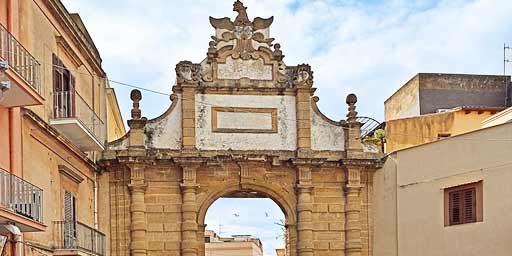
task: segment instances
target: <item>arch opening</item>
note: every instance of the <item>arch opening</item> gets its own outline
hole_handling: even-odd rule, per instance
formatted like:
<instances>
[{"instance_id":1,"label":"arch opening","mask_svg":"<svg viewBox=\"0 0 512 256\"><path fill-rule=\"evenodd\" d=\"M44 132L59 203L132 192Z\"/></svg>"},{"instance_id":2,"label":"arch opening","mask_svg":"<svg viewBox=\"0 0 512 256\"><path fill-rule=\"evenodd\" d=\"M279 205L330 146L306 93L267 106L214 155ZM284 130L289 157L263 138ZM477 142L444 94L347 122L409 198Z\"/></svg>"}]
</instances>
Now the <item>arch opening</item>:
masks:
<instances>
[{"instance_id":1,"label":"arch opening","mask_svg":"<svg viewBox=\"0 0 512 256\"><path fill-rule=\"evenodd\" d=\"M295 222L295 213L286 199L268 189L259 187L248 188L242 189L239 185L214 193L204 201L199 210L198 223L201 228L200 233L204 232L204 236L200 244L200 255L213 256L263 255L268 256L278 255L278 253L284 253L294 248L291 244L295 243L294 236L295 226L290 224Z\"/></svg>"}]
</instances>

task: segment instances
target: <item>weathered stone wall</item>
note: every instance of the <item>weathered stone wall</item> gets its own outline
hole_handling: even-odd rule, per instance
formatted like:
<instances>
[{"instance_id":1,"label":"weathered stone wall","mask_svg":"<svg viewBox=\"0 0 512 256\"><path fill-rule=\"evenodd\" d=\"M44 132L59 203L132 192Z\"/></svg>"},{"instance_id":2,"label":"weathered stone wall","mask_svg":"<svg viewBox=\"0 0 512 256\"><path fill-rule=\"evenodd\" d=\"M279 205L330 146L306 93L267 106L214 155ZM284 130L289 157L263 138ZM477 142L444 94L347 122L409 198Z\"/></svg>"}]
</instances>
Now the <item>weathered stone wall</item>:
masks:
<instances>
[{"instance_id":1,"label":"weathered stone wall","mask_svg":"<svg viewBox=\"0 0 512 256\"><path fill-rule=\"evenodd\" d=\"M420 80L420 114L434 113L439 109L450 109L455 107L466 106L506 107L507 87L510 83L510 76L474 75L442 74L419 74Z\"/></svg>"},{"instance_id":2,"label":"weathered stone wall","mask_svg":"<svg viewBox=\"0 0 512 256\"><path fill-rule=\"evenodd\" d=\"M197 167L196 179L197 185L195 205L197 229L197 241L198 255L204 255L204 222L208 207L221 196L244 196L239 192L257 192L257 195L273 199L281 208L285 214L289 240L286 245L292 255L299 255L297 236L301 220L297 212L300 192L297 188L298 172L296 167L287 165L275 166L268 162L243 161L239 162L228 161L219 163L205 164ZM147 255L181 255L183 236L183 188L181 187L183 176L181 167L174 164L163 164L156 166L144 166L144 178L146 185L144 199L145 206ZM347 228L347 209L346 184L346 170L338 166L318 166L311 168L311 222L306 226L311 228L311 243L313 255L350 255L346 249L346 232L351 232ZM109 168L110 186L110 206L111 240L112 255L125 255L130 253L130 228L132 224L130 212L131 199L129 187L130 179L130 169L120 165ZM370 242L372 238L372 226L369 216L371 205L371 173L362 170L361 175L361 189L358 193L359 205L350 209L360 211L358 231L361 235L361 255L371 255Z\"/></svg>"},{"instance_id":3,"label":"weathered stone wall","mask_svg":"<svg viewBox=\"0 0 512 256\"><path fill-rule=\"evenodd\" d=\"M390 120L403 118L415 116L420 114L419 97L419 76L417 75L411 79L391 96L385 102L385 121Z\"/></svg>"}]
</instances>

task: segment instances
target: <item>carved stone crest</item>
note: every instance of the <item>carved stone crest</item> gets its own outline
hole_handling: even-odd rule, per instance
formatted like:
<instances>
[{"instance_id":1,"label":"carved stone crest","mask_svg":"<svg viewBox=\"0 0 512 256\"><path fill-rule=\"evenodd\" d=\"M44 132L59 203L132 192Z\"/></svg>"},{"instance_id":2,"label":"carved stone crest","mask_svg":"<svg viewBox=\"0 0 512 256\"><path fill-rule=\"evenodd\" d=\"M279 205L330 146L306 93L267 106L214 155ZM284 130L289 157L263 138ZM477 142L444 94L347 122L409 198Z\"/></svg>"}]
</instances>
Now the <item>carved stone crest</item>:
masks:
<instances>
[{"instance_id":1,"label":"carved stone crest","mask_svg":"<svg viewBox=\"0 0 512 256\"><path fill-rule=\"evenodd\" d=\"M273 21L273 17L265 19L257 17L251 22L248 17L246 10L246 8L241 1L236 1L233 6L233 11L238 12L238 15L233 23L228 17L217 19L210 16L210 22L213 27L217 29L228 30L222 34L220 38L213 36L212 38L217 45L220 42L229 42L234 41L233 51L232 56L234 59L241 58L244 60L252 59L256 59L259 57L253 53L257 51L254 47L253 41L264 44L271 48L274 38L266 38L264 34L260 31L269 28Z\"/></svg>"},{"instance_id":2,"label":"carved stone crest","mask_svg":"<svg viewBox=\"0 0 512 256\"><path fill-rule=\"evenodd\" d=\"M199 78L200 66L189 61L180 61L177 65L175 70L176 72L177 78L177 82L180 83L194 83L199 82Z\"/></svg>"},{"instance_id":3,"label":"carved stone crest","mask_svg":"<svg viewBox=\"0 0 512 256\"><path fill-rule=\"evenodd\" d=\"M293 78L293 82L295 86L302 87L312 87L313 83L313 72L308 64L301 64L296 67Z\"/></svg>"}]
</instances>

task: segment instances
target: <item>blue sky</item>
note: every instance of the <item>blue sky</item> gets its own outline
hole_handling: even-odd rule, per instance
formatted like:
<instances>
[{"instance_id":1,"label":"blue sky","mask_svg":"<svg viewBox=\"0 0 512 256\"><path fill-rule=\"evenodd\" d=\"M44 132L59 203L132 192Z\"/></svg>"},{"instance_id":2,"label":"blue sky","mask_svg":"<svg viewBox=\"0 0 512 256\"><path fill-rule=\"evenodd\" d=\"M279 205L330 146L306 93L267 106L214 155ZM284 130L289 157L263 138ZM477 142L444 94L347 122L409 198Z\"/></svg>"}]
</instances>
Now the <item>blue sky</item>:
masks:
<instances>
[{"instance_id":1,"label":"blue sky","mask_svg":"<svg viewBox=\"0 0 512 256\"><path fill-rule=\"evenodd\" d=\"M383 119L383 102L397 89L418 72L503 74L503 43L512 44L512 0L476 0L472 1L452 0L391 0L387 1L369 0L245 0L249 16L275 17L270 33L282 47L287 65L308 63L313 67L316 93L320 98L319 106L326 115L334 119L343 119L346 113L345 96L349 93L356 93L359 99L358 108L360 115L373 117L379 120ZM208 16L221 17L235 17L232 8L233 0L190 0L186 1L168 0L63 0L69 11L80 13L102 56L104 68L111 79L169 93L175 78L175 64L182 60L201 61L205 56L213 30L208 21ZM161 114L170 104L168 97L144 92L141 104L143 115L152 118ZM230 218L232 203L219 202L215 209L226 209L226 218L222 220L225 226L233 225L234 233L247 233L239 224L245 223L240 219ZM132 104L129 98L130 89L113 83L126 121ZM268 208L268 200L245 205L247 209ZM262 217L260 225L255 225L253 230L260 228L260 235L270 228ZM271 244L270 240L264 238L263 244Z\"/></svg>"},{"instance_id":2,"label":"blue sky","mask_svg":"<svg viewBox=\"0 0 512 256\"><path fill-rule=\"evenodd\" d=\"M270 199L260 198L249 198L241 199L221 198L214 202L207 212L206 219L207 229L212 230L224 237L228 237L231 235L252 235L259 238L262 242L265 255L275 255L275 248L284 248L284 246L282 226L276 224L285 220L285 216L279 206Z\"/></svg>"}]
</instances>

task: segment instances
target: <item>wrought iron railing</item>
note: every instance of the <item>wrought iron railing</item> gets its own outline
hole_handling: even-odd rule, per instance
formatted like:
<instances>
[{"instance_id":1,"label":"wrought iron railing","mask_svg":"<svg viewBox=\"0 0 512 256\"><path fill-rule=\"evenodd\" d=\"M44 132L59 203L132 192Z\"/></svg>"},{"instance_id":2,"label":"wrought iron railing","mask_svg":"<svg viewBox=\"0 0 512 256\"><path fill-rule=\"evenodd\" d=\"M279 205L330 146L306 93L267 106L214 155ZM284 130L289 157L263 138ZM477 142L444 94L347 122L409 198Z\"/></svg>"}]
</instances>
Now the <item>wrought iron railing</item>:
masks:
<instances>
[{"instance_id":1,"label":"wrought iron railing","mask_svg":"<svg viewBox=\"0 0 512 256\"><path fill-rule=\"evenodd\" d=\"M106 244L105 235L101 232L80 222L64 221L54 221L55 233L54 231L56 249L78 250L82 250L100 256L105 255L106 251Z\"/></svg>"},{"instance_id":2,"label":"wrought iron railing","mask_svg":"<svg viewBox=\"0 0 512 256\"><path fill-rule=\"evenodd\" d=\"M67 118L75 118L79 120L85 127L89 132L93 134L98 141L103 145L106 139L106 128L104 123L95 112L78 93L74 89L69 91L58 91L53 93L54 97L54 115L56 119Z\"/></svg>"},{"instance_id":3,"label":"wrought iron railing","mask_svg":"<svg viewBox=\"0 0 512 256\"><path fill-rule=\"evenodd\" d=\"M18 214L31 219L40 223L43 223L43 210L42 206L43 200L43 190L28 182L0 168L0 207L6 208Z\"/></svg>"},{"instance_id":4,"label":"wrought iron railing","mask_svg":"<svg viewBox=\"0 0 512 256\"><path fill-rule=\"evenodd\" d=\"M0 59L6 62L10 68L14 71L20 76L35 90L41 95L40 64L22 45L7 29L0 24Z\"/></svg>"}]
</instances>

